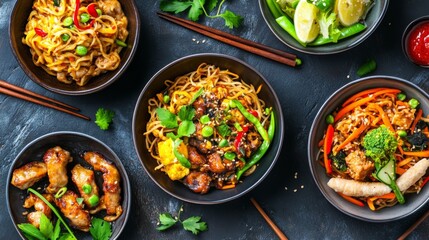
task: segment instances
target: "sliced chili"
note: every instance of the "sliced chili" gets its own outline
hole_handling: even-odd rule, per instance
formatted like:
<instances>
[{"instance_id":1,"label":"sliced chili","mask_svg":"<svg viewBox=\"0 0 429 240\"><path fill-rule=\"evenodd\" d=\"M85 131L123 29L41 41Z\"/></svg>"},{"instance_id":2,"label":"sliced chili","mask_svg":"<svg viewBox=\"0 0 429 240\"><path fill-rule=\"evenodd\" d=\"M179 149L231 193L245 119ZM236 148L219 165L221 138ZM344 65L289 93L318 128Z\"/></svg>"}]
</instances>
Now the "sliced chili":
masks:
<instances>
[{"instance_id":1,"label":"sliced chili","mask_svg":"<svg viewBox=\"0 0 429 240\"><path fill-rule=\"evenodd\" d=\"M331 161L328 157L329 153L330 154L333 142L334 130L334 128L332 124L329 124L327 129L325 138L324 143L324 163L327 175L332 173Z\"/></svg>"},{"instance_id":2,"label":"sliced chili","mask_svg":"<svg viewBox=\"0 0 429 240\"><path fill-rule=\"evenodd\" d=\"M240 131L237 133L237 137L235 138L234 145L237 151L238 151L239 148L243 137L244 135L248 130L248 126L240 126L242 127L242 131Z\"/></svg>"},{"instance_id":3,"label":"sliced chili","mask_svg":"<svg viewBox=\"0 0 429 240\"><path fill-rule=\"evenodd\" d=\"M85 30L89 29L94 25L95 21L93 18L86 26L81 26L79 20L79 16L80 0L76 0L76 4L74 13L73 18L74 24L77 28L81 30Z\"/></svg>"},{"instance_id":4,"label":"sliced chili","mask_svg":"<svg viewBox=\"0 0 429 240\"><path fill-rule=\"evenodd\" d=\"M37 28L34 28L35 31L37 35L41 36L42 37L48 36L47 35L47 33L41 29L36 27Z\"/></svg>"},{"instance_id":5,"label":"sliced chili","mask_svg":"<svg viewBox=\"0 0 429 240\"><path fill-rule=\"evenodd\" d=\"M425 178L420 187L423 188L425 185L429 180L429 176Z\"/></svg>"},{"instance_id":6,"label":"sliced chili","mask_svg":"<svg viewBox=\"0 0 429 240\"><path fill-rule=\"evenodd\" d=\"M87 6L87 10L90 15L95 18L97 18L99 15L96 9L96 4L94 3L92 3Z\"/></svg>"}]
</instances>

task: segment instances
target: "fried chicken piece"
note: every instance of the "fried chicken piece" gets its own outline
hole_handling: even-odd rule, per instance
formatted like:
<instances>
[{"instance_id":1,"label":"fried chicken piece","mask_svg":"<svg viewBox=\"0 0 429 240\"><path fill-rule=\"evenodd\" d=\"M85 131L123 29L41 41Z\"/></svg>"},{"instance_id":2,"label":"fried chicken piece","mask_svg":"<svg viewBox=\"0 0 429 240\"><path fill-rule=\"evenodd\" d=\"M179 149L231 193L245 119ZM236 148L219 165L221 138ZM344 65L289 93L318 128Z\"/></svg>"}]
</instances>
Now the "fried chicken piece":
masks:
<instances>
[{"instance_id":1,"label":"fried chicken piece","mask_svg":"<svg viewBox=\"0 0 429 240\"><path fill-rule=\"evenodd\" d=\"M47 192L55 194L59 189L66 186L68 182L67 171L66 167L68 163L72 161L72 157L70 156L70 152L67 151L58 146L47 150L43 157L44 162L46 163L49 180L50 184L47 188Z\"/></svg>"},{"instance_id":2,"label":"fried chicken piece","mask_svg":"<svg viewBox=\"0 0 429 240\"><path fill-rule=\"evenodd\" d=\"M98 205L99 204L97 204L93 206L90 204L89 198L94 195L98 197L99 197L98 187L97 186L95 180L94 172L91 170L84 167L77 163L71 171L72 175L71 177L73 182L74 182L77 187L81 197L84 199L84 202L88 207L93 208ZM84 185L86 185L87 183L90 187L90 191L91 192L87 193L84 191Z\"/></svg>"},{"instance_id":3,"label":"fried chicken piece","mask_svg":"<svg viewBox=\"0 0 429 240\"><path fill-rule=\"evenodd\" d=\"M109 221L113 221L117 219L122 213L122 208L120 204L121 198L120 175L117 169L113 164L109 162L100 154L93 152L85 152L84 157L85 161L89 163L96 171L101 171L103 174L103 186L104 196L101 197L100 206L106 208L107 215L103 220Z\"/></svg>"},{"instance_id":4,"label":"fried chicken piece","mask_svg":"<svg viewBox=\"0 0 429 240\"><path fill-rule=\"evenodd\" d=\"M90 215L88 211L83 209L83 205L79 204L77 201L78 195L72 191L67 190L65 194L60 197L55 199L55 203L59 208L65 217L70 220L70 224L75 228L82 231L88 232L90 227L90 219L91 221Z\"/></svg>"},{"instance_id":5,"label":"fried chicken piece","mask_svg":"<svg viewBox=\"0 0 429 240\"><path fill-rule=\"evenodd\" d=\"M47 168L45 163L41 162L34 161L14 170L13 173L11 184L18 188L22 190L24 190L32 186L41 179L47 175Z\"/></svg>"},{"instance_id":6,"label":"fried chicken piece","mask_svg":"<svg viewBox=\"0 0 429 240\"><path fill-rule=\"evenodd\" d=\"M194 192L204 194L208 192L210 188L210 184L211 180L210 176L206 173L193 171L184 178L184 185L185 185Z\"/></svg>"},{"instance_id":7,"label":"fried chicken piece","mask_svg":"<svg viewBox=\"0 0 429 240\"><path fill-rule=\"evenodd\" d=\"M38 197L32 193L30 193L30 194L26 199L23 206L25 208L29 208L34 207L35 211L28 214L27 216L28 222L35 226L37 228L39 228L40 224L40 220L42 213L48 218L50 219L51 217L51 213L52 211L46 203ZM53 200L53 196L50 194L43 194L43 196L50 202L54 201Z\"/></svg>"}]
</instances>

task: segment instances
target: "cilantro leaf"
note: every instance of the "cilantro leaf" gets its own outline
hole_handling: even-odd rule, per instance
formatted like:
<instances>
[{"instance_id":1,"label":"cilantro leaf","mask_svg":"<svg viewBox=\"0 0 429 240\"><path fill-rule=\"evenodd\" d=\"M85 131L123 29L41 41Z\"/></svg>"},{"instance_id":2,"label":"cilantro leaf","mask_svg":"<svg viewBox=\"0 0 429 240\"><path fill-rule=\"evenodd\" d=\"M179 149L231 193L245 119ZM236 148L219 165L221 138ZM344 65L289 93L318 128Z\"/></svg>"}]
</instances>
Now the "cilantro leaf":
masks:
<instances>
[{"instance_id":1,"label":"cilantro leaf","mask_svg":"<svg viewBox=\"0 0 429 240\"><path fill-rule=\"evenodd\" d=\"M168 110L163 108L157 108L156 111L157 114L160 121L161 121L161 125L168 128L174 128L178 126L177 118L176 115L175 115Z\"/></svg>"},{"instance_id":2,"label":"cilantro leaf","mask_svg":"<svg viewBox=\"0 0 429 240\"><path fill-rule=\"evenodd\" d=\"M200 15L203 14L203 6L205 2L205 0L193 0L191 7L188 13L188 18L192 20L193 21L198 21Z\"/></svg>"},{"instance_id":3,"label":"cilantro leaf","mask_svg":"<svg viewBox=\"0 0 429 240\"><path fill-rule=\"evenodd\" d=\"M25 235L35 239L47 239L40 231L39 229L38 229L33 225L29 223L24 223L16 225L18 226L18 227Z\"/></svg>"},{"instance_id":4,"label":"cilantro leaf","mask_svg":"<svg viewBox=\"0 0 429 240\"><path fill-rule=\"evenodd\" d=\"M171 1L165 0L160 2L160 8L162 11L169 12L173 12L176 14L184 11L189 8L192 4L192 1L181 1L175 0Z\"/></svg>"},{"instance_id":5,"label":"cilantro leaf","mask_svg":"<svg viewBox=\"0 0 429 240\"><path fill-rule=\"evenodd\" d=\"M60 240L75 240L75 238L69 233L64 233L64 235L63 233L59 239Z\"/></svg>"},{"instance_id":6,"label":"cilantro leaf","mask_svg":"<svg viewBox=\"0 0 429 240\"><path fill-rule=\"evenodd\" d=\"M207 4L208 11L210 12L215 8L218 3L218 0L209 0Z\"/></svg>"},{"instance_id":7,"label":"cilantro leaf","mask_svg":"<svg viewBox=\"0 0 429 240\"><path fill-rule=\"evenodd\" d=\"M192 135L196 130L195 124L191 121L187 120L181 123L178 128L178 135L179 137L183 136L190 137L191 133Z\"/></svg>"},{"instance_id":8,"label":"cilantro leaf","mask_svg":"<svg viewBox=\"0 0 429 240\"><path fill-rule=\"evenodd\" d=\"M51 237L51 240L57 240L59 238L61 229L60 221L58 219L55 225L55 229L54 227L53 233Z\"/></svg>"},{"instance_id":9,"label":"cilantro leaf","mask_svg":"<svg viewBox=\"0 0 429 240\"><path fill-rule=\"evenodd\" d=\"M116 114L112 111L107 109L101 108L99 108L96 113L96 118L95 123L103 130L107 130L115 115Z\"/></svg>"},{"instance_id":10,"label":"cilantro leaf","mask_svg":"<svg viewBox=\"0 0 429 240\"><path fill-rule=\"evenodd\" d=\"M226 10L226 11L218 16L222 17L225 21L225 25L231 29L235 28L233 27L238 27L241 23L243 19L244 18L228 10Z\"/></svg>"},{"instance_id":11,"label":"cilantro leaf","mask_svg":"<svg viewBox=\"0 0 429 240\"><path fill-rule=\"evenodd\" d=\"M94 240L108 240L110 237L112 233L111 227L110 223L106 222L105 220L98 218L93 218L91 221L90 233Z\"/></svg>"},{"instance_id":12,"label":"cilantro leaf","mask_svg":"<svg viewBox=\"0 0 429 240\"><path fill-rule=\"evenodd\" d=\"M48 219L46 215L42 213L40 219L40 223L39 227L40 231L46 238L51 239L53 234L53 229L54 229L53 225L49 219Z\"/></svg>"},{"instance_id":13,"label":"cilantro leaf","mask_svg":"<svg viewBox=\"0 0 429 240\"><path fill-rule=\"evenodd\" d=\"M201 217L195 216L193 217L191 217L183 221L182 222L183 228L188 231L191 231L193 234L197 235L199 232L208 230L207 229L207 224L204 222L199 222L201 219Z\"/></svg>"},{"instance_id":14,"label":"cilantro leaf","mask_svg":"<svg viewBox=\"0 0 429 240\"><path fill-rule=\"evenodd\" d=\"M232 131L230 129L228 125L224 123L220 124L222 125L217 126L217 130L220 135L225 138L226 137L230 135Z\"/></svg>"},{"instance_id":15,"label":"cilantro leaf","mask_svg":"<svg viewBox=\"0 0 429 240\"><path fill-rule=\"evenodd\" d=\"M177 220L172 217L171 214L167 213L163 213L165 214L160 214L159 217L160 226L156 228L157 230L162 231L167 229L171 227L176 224Z\"/></svg>"},{"instance_id":16,"label":"cilantro leaf","mask_svg":"<svg viewBox=\"0 0 429 240\"><path fill-rule=\"evenodd\" d=\"M179 111L178 116L181 119L179 120L185 121L187 120L192 121L192 120L195 115L195 110L192 106L188 105L184 106L182 106Z\"/></svg>"}]
</instances>

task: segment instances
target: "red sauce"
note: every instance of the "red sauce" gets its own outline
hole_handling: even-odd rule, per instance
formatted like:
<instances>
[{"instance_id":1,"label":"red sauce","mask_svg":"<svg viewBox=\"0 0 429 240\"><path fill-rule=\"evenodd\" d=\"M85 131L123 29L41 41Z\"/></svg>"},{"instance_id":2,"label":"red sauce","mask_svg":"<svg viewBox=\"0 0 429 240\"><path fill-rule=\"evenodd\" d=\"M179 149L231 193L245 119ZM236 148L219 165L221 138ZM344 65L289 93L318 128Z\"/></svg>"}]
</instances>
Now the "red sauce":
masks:
<instances>
[{"instance_id":1,"label":"red sauce","mask_svg":"<svg viewBox=\"0 0 429 240\"><path fill-rule=\"evenodd\" d=\"M420 65L429 65L429 22L425 22L416 26L416 27L412 29L409 35L407 46L407 51L411 59L416 63Z\"/></svg>"}]
</instances>

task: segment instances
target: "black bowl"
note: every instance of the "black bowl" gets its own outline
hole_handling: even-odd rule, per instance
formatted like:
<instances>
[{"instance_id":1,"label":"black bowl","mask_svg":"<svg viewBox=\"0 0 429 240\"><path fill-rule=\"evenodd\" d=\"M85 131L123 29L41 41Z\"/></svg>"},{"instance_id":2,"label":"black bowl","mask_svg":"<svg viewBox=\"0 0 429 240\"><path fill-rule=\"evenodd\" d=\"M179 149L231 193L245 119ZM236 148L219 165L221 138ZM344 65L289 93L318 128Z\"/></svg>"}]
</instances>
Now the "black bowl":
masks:
<instances>
[{"instance_id":1,"label":"black bowl","mask_svg":"<svg viewBox=\"0 0 429 240\"><path fill-rule=\"evenodd\" d=\"M53 92L66 95L85 95L99 91L110 85L118 79L129 65L132 60L137 49L140 31L140 19L137 6L133 0L127 1L120 1L124 13L128 19L128 28L129 34L126 42L128 46L122 50L120 54L121 60L120 64L116 70L104 73L90 79L86 85L80 86L74 83L68 84L58 81L56 77L48 74L47 72L33 63L29 47L21 42L24 35L25 27L27 23L27 19L32 9L33 1L28 1L16 1L15 5L11 14L9 29L10 41L11 47L16 58L21 67L30 79L41 86Z\"/></svg>"},{"instance_id":2,"label":"black bowl","mask_svg":"<svg viewBox=\"0 0 429 240\"><path fill-rule=\"evenodd\" d=\"M149 81L146 85L138 98L134 112L132 124L133 128L133 138L136 151L139 158L144 168L152 180L161 188L166 192L175 197L184 201L200 204L214 204L226 202L237 198L248 192L259 184L268 174L273 167L280 153L283 141L283 116L281 107L278 99L274 91L267 80L254 69L245 63L235 58L226 55L218 54L207 54L201 54L191 55L177 60L169 64L156 73ZM258 86L262 84L262 89L258 96L265 101L266 106L272 106L275 113L276 121L276 127L275 136L269 149L259 163L258 167L254 173L247 177L233 189L224 190L211 189L207 194L203 194L194 193L178 181L173 181L163 172L154 168L158 165L156 160L152 158L145 145L145 138L143 134L146 130L146 125L150 117L148 111L148 100L160 92L166 89L164 81L168 79L173 80L178 76L194 71L202 63L214 64L222 69L228 69L237 74L246 82Z\"/></svg>"},{"instance_id":3,"label":"black bowl","mask_svg":"<svg viewBox=\"0 0 429 240\"><path fill-rule=\"evenodd\" d=\"M429 68L429 63L428 65L424 65L418 62L410 56L408 45L410 35L415 29L423 24L428 24L429 22L429 16L424 16L419 18L418 18L409 23L405 29L402 38L402 49L404 53L408 60L417 65L422 67Z\"/></svg>"},{"instance_id":4,"label":"black bowl","mask_svg":"<svg viewBox=\"0 0 429 240\"><path fill-rule=\"evenodd\" d=\"M340 211L348 215L358 219L370 222L385 222L397 220L405 217L415 212L426 204L429 200L429 187L423 188L419 194L406 194L406 203L402 205L398 204L392 207L384 208L378 211L372 211L367 207L363 208L350 203L343 198L327 185L329 178L326 174L325 170L318 161L319 151L318 143L323 137L325 129L327 128L326 117L330 114L348 98L354 94L367 89L380 87L395 88L402 90L409 98L413 97L419 101L424 113L429 113L429 95L416 85L406 80L395 77L387 76L372 76L353 81L339 89L330 96L321 107L314 120L311 128L308 143L308 159L311 172L316 183L322 193L329 202Z\"/></svg>"},{"instance_id":5,"label":"black bowl","mask_svg":"<svg viewBox=\"0 0 429 240\"><path fill-rule=\"evenodd\" d=\"M94 151L100 153L108 160L115 164L121 176L122 203L123 213L116 221L112 222L112 234L110 239L117 239L125 226L129 216L131 200L131 192L129 179L124 167L116 154L106 145L100 141L90 136L81 133L73 132L53 132L40 137L34 140L24 147L24 149L17 155L10 168L7 180L11 182L13 170L20 167L29 162L34 161L43 161L42 158L45 152L51 147L60 146L64 149L70 152L74 162L68 163L68 170L78 163L84 166L89 166L81 156L86 151ZM7 205L9 214L20 236L25 239L21 231L18 229L17 224L26 223L27 219L22 213L29 210L22 207L24 200L27 195L27 191L18 189L9 183L6 192ZM78 239L92 239L89 233L85 233L74 229L74 233ZM96 171L95 174L97 183L101 190L102 178L102 174ZM48 182L43 180L35 184L32 188L36 189L43 186ZM69 177L69 184L71 188L72 181ZM97 214L98 218L104 215Z\"/></svg>"},{"instance_id":6,"label":"black bowl","mask_svg":"<svg viewBox=\"0 0 429 240\"><path fill-rule=\"evenodd\" d=\"M259 4L262 15L273 34L282 42L289 47L298 51L305 53L319 55L324 55L342 52L350 49L360 44L374 32L382 20L387 10L388 6L389 0L377 0L372 8L366 17L365 22L367 28L362 32L353 36L341 40L336 43L327 44L319 46L308 46L304 47L291 36L282 28L278 25L267 4L267 0L259 0Z\"/></svg>"}]
</instances>

